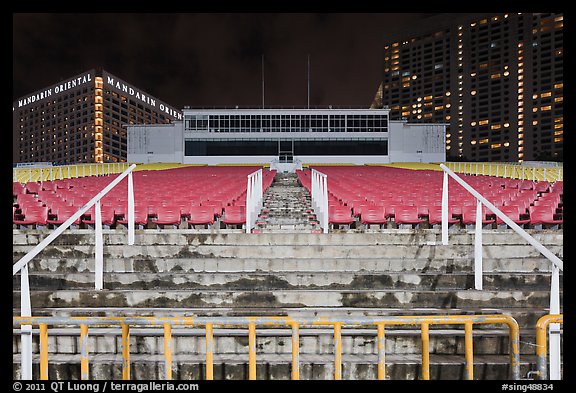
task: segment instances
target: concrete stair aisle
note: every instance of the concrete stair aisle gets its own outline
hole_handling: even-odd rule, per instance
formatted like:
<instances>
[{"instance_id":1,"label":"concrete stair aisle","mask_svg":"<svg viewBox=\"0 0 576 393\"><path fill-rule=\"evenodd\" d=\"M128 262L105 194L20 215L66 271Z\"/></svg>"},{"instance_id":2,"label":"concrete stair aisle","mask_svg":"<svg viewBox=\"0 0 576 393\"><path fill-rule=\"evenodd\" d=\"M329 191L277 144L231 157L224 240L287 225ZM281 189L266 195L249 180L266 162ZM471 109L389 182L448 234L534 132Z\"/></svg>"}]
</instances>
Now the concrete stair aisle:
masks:
<instances>
[{"instance_id":1,"label":"concrete stair aisle","mask_svg":"<svg viewBox=\"0 0 576 393\"><path fill-rule=\"evenodd\" d=\"M510 231L488 231L484 233L484 291L473 291L473 231L450 234L450 246L441 246L441 235L439 230L393 230L376 233L338 234L282 233L247 234L236 232L192 230L137 231L135 246L126 246L126 232L114 230L104 230L104 291L94 291L94 234L88 230L65 233L29 264L33 315L76 316L247 316L338 317L353 316L505 313L515 318L521 327L521 376L535 369L534 326L539 317L548 313L550 286L550 263ZM504 327L474 327L475 376L480 379L507 379L508 339ZM420 333L416 328L403 327L386 331L387 374L390 379L417 379L420 371ZM258 378L279 379L290 377L290 329L257 329ZM343 328L343 379L370 379L376 376L375 333ZM431 334L431 378L436 379L464 379L463 331L455 335L446 327ZM215 332L215 378L247 379L247 331L223 329ZM302 379L332 379L333 359L332 329L303 329L301 343ZM163 378L163 365L161 327L151 334L149 329L135 328L131 331L133 378ZM195 379L203 377L204 329L174 328L174 378ZM50 328L50 377L77 379L79 375L79 329ZM121 362L119 335L91 329L91 378L118 378ZM47 235L37 231L13 231L14 262ZM562 258L563 232L543 231L532 235ZM18 274L13 281L13 313L19 316L20 282ZM19 337L13 334L14 377L19 375Z\"/></svg>"},{"instance_id":2,"label":"concrete stair aisle","mask_svg":"<svg viewBox=\"0 0 576 393\"><path fill-rule=\"evenodd\" d=\"M296 173L286 173L278 172L275 176L274 180L263 196L263 208L258 219L255 232L266 233L277 232L288 232L319 233L320 229L311 204L311 197L307 189L300 185Z\"/></svg>"}]
</instances>

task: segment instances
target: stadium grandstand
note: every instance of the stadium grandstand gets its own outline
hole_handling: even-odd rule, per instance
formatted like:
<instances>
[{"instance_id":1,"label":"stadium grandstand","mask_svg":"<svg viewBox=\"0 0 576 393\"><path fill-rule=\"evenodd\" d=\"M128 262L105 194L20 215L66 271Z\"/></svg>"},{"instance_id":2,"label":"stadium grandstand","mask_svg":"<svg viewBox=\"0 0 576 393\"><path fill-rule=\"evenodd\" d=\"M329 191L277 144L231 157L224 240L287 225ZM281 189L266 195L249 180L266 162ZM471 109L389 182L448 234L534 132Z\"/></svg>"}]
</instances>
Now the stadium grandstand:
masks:
<instances>
[{"instance_id":1,"label":"stadium grandstand","mask_svg":"<svg viewBox=\"0 0 576 393\"><path fill-rule=\"evenodd\" d=\"M331 163L320 160L285 169L273 164L126 163L24 166L13 170L13 379L172 379L177 380L234 379L328 379L543 380L562 379L562 345L563 167L544 163L413 162Z\"/></svg>"}]
</instances>

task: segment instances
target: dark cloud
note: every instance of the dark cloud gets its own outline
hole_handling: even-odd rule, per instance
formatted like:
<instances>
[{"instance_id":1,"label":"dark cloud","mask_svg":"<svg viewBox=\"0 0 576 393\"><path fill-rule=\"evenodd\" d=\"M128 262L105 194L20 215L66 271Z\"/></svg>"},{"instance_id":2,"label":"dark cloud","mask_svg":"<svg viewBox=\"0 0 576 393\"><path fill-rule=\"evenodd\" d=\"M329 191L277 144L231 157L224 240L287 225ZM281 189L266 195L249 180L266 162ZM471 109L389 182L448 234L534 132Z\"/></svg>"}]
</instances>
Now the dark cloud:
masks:
<instances>
[{"instance_id":1,"label":"dark cloud","mask_svg":"<svg viewBox=\"0 0 576 393\"><path fill-rule=\"evenodd\" d=\"M425 20L430 14L337 13L317 14L304 13L160 14L13 14L13 100L90 68L102 68L179 109L185 106L260 106L262 101L262 55L264 59L265 98L267 106L306 106L309 75L312 105L370 106L381 78L381 46L397 31ZM308 75L308 55L310 59L310 71Z\"/></svg>"}]
</instances>

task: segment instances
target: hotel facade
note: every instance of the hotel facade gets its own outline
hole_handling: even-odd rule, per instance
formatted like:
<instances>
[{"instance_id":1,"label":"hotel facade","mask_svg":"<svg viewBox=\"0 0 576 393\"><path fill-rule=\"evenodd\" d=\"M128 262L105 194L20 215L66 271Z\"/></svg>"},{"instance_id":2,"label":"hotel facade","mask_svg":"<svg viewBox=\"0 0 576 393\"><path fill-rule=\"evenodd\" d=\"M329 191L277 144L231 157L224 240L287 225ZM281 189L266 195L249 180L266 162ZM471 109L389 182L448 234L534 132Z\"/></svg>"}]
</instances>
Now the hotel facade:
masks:
<instances>
[{"instance_id":1,"label":"hotel facade","mask_svg":"<svg viewBox=\"0 0 576 393\"><path fill-rule=\"evenodd\" d=\"M163 102L115 76L103 70L99 71L92 69L22 97L13 102L13 134L16 146L13 159L14 163L31 162L79 163L125 162L127 157L127 141L126 124L169 124L173 121L183 121L182 112Z\"/></svg>"},{"instance_id":2,"label":"hotel facade","mask_svg":"<svg viewBox=\"0 0 576 393\"><path fill-rule=\"evenodd\" d=\"M447 122L446 147L447 159L487 161L563 160L563 15L552 13L501 13L474 19L459 17L448 23L439 24L447 27L404 37L384 46L383 78L372 104L373 108L390 105L390 119L405 119L411 122Z\"/></svg>"}]
</instances>

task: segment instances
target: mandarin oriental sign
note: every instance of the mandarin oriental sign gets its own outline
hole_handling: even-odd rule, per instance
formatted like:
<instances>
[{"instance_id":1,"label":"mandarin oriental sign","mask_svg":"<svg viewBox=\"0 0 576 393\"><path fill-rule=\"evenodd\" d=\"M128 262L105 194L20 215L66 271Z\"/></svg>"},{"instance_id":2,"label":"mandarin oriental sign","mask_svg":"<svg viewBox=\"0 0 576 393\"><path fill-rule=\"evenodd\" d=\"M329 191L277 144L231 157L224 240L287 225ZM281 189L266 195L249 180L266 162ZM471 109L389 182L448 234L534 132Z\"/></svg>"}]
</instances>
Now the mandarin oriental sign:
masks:
<instances>
[{"instance_id":1,"label":"mandarin oriental sign","mask_svg":"<svg viewBox=\"0 0 576 393\"><path fill-rule=\"evenodd\" d=\"M17 101L17 107L20 108L52 96L53 95L57 95L64 92L77 87L88 83L93 81L92 73L88 73L73 78L55 85L42 91L36 93L27 97L22 98Z\"/></svg>"},{"instance_id":2,"label":"mandarin oriental sign","mask_svg":"<svg viewBox=\"0 0 576 393\"><path fill-rule=\"evenodd\" d=\"M111 86L124 95L127 95L152 107L157 108L162 112L178 120L182 120L183 118L182 112L175 110L172 108L161 102L157 102L156 99L137 89L113 76L103 71L103 80L105 84Z\"/></svg>"}]
</instances>

